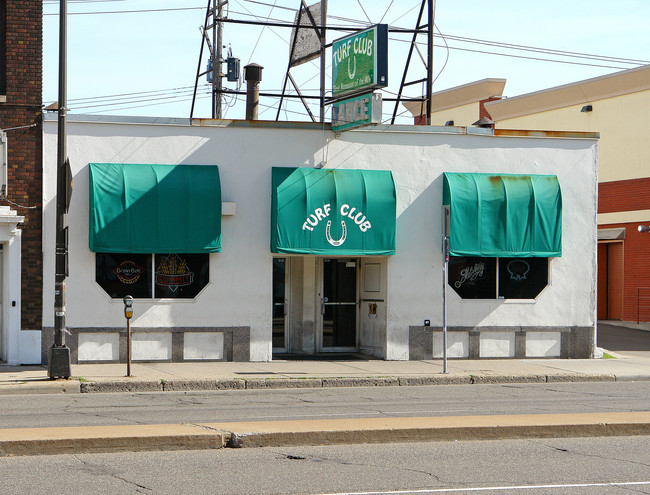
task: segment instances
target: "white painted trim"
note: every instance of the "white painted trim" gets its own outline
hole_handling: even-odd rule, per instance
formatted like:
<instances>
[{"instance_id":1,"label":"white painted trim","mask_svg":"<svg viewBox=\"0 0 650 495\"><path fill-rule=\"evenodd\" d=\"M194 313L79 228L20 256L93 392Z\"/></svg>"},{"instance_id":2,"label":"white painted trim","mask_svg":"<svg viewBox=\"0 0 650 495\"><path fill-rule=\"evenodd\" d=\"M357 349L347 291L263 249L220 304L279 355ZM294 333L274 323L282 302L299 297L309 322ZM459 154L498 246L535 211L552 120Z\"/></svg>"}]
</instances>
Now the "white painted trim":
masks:
<instances>
[{"instance_id":1,"label":"white painted trim","mask_svg":"<svg viewBox=\"0 0 650 495\"><path fill-rule=\"evenodd\" d=\"M20 355L21 307L21 241L22 231L16 227L25 219L8 207L0 207L0 242L3 246L2 255L3 270L2 275L2 326L0 330L2 341L2 354L0 358L10 365L21 365Z\"/></svg>"},{"instance_id":2,"label":"white painted trim","mask_svg":"<svg viewBox=\"0 0 650 495\"><path fill-rule=\"evenodd\" d=\"M650 222L650 209L642 210L597 214L597 224L599 225L619 224L624 223Z\"/></svg>"}]
</instances>

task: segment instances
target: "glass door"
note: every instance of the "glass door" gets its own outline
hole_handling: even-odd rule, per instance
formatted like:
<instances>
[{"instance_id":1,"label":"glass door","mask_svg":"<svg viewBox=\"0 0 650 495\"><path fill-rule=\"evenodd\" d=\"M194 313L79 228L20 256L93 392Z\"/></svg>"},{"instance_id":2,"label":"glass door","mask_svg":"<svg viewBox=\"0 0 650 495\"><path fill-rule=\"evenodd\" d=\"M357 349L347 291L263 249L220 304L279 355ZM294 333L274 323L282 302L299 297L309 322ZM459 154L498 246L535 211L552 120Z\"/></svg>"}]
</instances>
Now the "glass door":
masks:
<instances>
[{"instance_id":1,"label":"glass door","mask_svg":"<svg viewBox=\"0 0 650 495\"><path fill-rule=\"evenodd\" d=\"M321 344L322 350L337 351L344 351L357 350L357 261L352 259L323 259L323 268L321 310L322 318L322 337Z\"/></svg>"},{"instance_id":2,"label":"glass door","mask_svg":"<svg viewBox=\"0 0 650 495\"><path fill-rule=\"evenodd\" d=\"M287 352L287 344L286 340L287 332L287 297L286 293L287 283L287 258L273 258L273 306L272 315L273 319L272 332L272 351L275 353L282 353Z\"/></svg>"}]
</instances>

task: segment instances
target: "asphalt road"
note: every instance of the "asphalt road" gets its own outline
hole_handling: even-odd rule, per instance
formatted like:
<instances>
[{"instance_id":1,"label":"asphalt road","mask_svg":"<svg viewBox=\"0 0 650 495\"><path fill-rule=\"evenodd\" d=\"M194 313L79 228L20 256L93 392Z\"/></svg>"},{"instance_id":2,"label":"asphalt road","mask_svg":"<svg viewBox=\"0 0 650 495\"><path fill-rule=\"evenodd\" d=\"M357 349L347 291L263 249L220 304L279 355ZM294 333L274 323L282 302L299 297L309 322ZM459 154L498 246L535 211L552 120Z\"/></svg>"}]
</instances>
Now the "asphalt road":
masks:
<instances>
[{"instance_id":1,"label":"asphalt road","mask_svg":"<svg viewBox=\"0 0 650 495\"><path fill-rule=\"evenodd\" d=\"M15 428L63 426L95 426L129 424L168 424L243 421L286 420L367 417L444 416L554 413L611 412L646 411L650 409L650 382L611 382L434 386L296 389L233 391L98 394L0 396L0 428Z\"/></svg>"},{"instance_id":2,"label":"asphalt road","mask_svg":"<svg viewBox=\"0 0 650 495\"><path fill-rule=\"evenodd\" d=\"M456 442L244 449L197 451L46 456L3 458L0 464L0 493L12 494L31 493L66 494L70 493L117 494L151 493L176 495L182 493L256 495L279 494L362 494L369 495L450 494L549 495L566 494L573 495L650 493L650 437L635 437Z\"/></svg>"},{"instance_id":3,"label":"asphalt road","mask_svg":"<svg viewBox=\"0 0 650 495\"><path fill-rule=\"evenodd\" d=\"M624 355L650 357L650 331L634 329L602 323L599 323L597 330L597 346Z\"/></svg>"}]
</instances>

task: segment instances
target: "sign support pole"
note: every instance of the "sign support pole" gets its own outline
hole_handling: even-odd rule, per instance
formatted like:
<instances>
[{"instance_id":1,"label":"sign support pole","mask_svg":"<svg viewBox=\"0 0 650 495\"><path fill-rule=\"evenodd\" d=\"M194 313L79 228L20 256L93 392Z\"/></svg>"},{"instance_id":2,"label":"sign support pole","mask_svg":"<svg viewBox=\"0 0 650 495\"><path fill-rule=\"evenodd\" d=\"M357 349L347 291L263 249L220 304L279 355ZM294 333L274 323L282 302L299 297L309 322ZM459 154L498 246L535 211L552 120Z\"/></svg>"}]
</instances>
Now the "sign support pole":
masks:
<instances>
[{"instance_id":1,"label":"sign support pole","mask_svg":"<svg viewBox=\"0 0 650 495\"><path fill-rule=\"evenodd\" d=\"M428 22L427 26L428 30L427 51L427 68L426 89L427 93L426 100L426 124L431 125L432 98L433 84L433 52L434 30L434 0L428 0L427 5Z\"/></svg>"},{"instance_id":2,"label":"sign support pole","mask_svg":"<svg viewBox=\"0 0 650 495\"><path fill-rule=\"evenodd\" d=\"M448 374L447 365L447 277L449 257L449 212L450 214L449 206L444 205L442 211L442 253L443 257L442 262L442 323L443 349L443 367L442 374Z\"/></svg>"},{"instance_id":3,"label":"sign support pole","mask_svg":"<svg viewBox=\"0 0 650 495\"><path fill-rule=\"evenodd\" d=\"M321 27L319 35L321 43L320 66L320 122L325 123L325 88L326 66L326 28L325 30L326 22L327 0L321 0L321 17L320 21Z\"/></svg>"}]
</instances>

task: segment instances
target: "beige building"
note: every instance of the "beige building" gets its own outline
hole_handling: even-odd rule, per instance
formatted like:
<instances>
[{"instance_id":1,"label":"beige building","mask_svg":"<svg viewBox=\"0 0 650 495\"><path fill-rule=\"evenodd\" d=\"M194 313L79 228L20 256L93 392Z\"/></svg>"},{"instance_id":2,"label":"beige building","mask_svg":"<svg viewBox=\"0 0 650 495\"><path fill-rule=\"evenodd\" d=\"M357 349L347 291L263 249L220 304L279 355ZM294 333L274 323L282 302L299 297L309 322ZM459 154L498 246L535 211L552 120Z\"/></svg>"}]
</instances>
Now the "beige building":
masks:
<instances>
[{"instance_id":1,"label":"beige building","mask_svg":"<svg viewBox=\"0 0 650 495\"><path fill-rule=\"evenodd\" d=\"M599 151L598 264L598 318L632 321L650 321L650 267L647 262L647 254L650 249L650 234L638 232L638 226L650 224L650 144L646 122L647 110L650 106L650 65L509 98L503 96L505 79L485 79L433 94L431 125L475 126L480 116L492 120L485 125L495 128L495 134L500 130L529 130L557 131L559 136L568 131L595 132L600 134ZM418 104L406 105L413 114L417 124L423 121Z\"/></svg>"}]
</instances>

